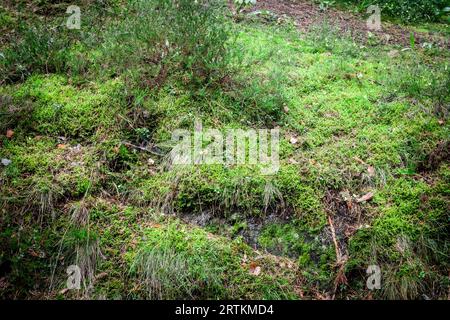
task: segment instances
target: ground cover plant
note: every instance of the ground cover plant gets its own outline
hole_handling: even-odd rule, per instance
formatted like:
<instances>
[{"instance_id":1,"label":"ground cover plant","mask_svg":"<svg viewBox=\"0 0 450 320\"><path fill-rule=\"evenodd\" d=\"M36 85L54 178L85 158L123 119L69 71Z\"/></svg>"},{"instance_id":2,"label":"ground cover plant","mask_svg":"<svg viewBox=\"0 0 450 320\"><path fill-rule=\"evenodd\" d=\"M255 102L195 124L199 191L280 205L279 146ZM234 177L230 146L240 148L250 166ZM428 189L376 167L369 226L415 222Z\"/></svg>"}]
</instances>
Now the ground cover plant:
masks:
<instances>
[{"instance_id":1,"label":"ground cover plant","mask_svg":"<svg viewBox=\"0 0 450 320\"><path fill-rule=\"evenodd\" d=\"M381 1L383 31L367 30L365 10L371 1L311 1L133 0L82 0L77 4L79 11L67 10L71 1L4 1L0 6L0 295L1 299L449 299L449 193L450 177L449 156L450 56L445 4L438 1ZM193 133L199 124L220 134L235 130L279 130L279 167L274 174L264 174L262 163L203 163L175 166L172 157L176 146L172 138L176 130ZM81 275L78 291L68 288L68 269ZM380 272L381 285L374 289L367 280L374 265ZM68 19L81 19L79 28L69 27ZM202 146L212 145L212 140L200 140Z\"/></svg>"}]
</instances>

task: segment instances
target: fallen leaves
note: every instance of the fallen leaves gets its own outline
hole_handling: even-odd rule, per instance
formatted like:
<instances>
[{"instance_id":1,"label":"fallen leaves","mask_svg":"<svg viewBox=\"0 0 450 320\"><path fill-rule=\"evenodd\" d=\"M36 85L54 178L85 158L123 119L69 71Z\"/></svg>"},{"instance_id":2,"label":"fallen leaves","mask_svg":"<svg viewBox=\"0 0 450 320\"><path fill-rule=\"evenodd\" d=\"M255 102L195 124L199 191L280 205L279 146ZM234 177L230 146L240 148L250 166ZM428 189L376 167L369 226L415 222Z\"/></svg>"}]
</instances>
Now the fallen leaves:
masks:
<instances>
[{"instance_id":1,"label":"fallen leaves","mask_svg":"<svg viewBox=\"0 0 450 320\"><path fill-rule=\"evenodd\" d=\"M11 129L8 129L6 133L6 137L9 139L11 139L13 137L14 133L15 132Z\"/></svg>"},{"instance_id":2,"label":"fallen leaves","mask_svg":"<svg viewBox=\"0 0 450 320\"><path fill-rule=\"evenodd\" d=\"M353 159L364 165L367 165L367 163L358 157L356 156L354 156Z\"/></svg>"},{"instance_id":3,"label":"fallen leaves","mask_svg":"<svg viewBox=\"0 0 450 320\"><path fill-rule=\"evenodd\" d=\"M45 252L38 252L31 248L29 248L28 251L31 256L39 258L45 258Z\"/></svg>"},{"instance_id":4,"label":"fallen leaves","mask_svg":"<svg viewBox=\"0 0 450 320\"><path fill-rule=\"evenodd\" d=\"M374 167L373 166L368 164L364 161L358 157L357 158L356 156L352 158L361 164L365 166L367 166L367 170L368 174L370 177L374 177L376 172Z\"/></svg>"},{"instance_id":5,"label":"fallen leaves","mask_svg":"<svg viewBox=\"0 0 450 320\"><path fill-rule=\"evenodd\" d=\"M250 268L249 270L250 274L255 276L259 276L261 272L261 267L256 264L255 262L251 262L250 264Z\"/></svg>"},{"instance_id":6,"label":"fallen leaves","mask_svg":"<svg viewBox=\"0 0 450 320\"><path fill-rule=\"evenodd\" d=\"M70 290L67 288L65 288L61 290L60 289L59 294L64 295Z\"/></svg>"},{"instance_id":7,"label":"fallen leaves","mask_svg":"<svg viewBox=\"0 0 450 320\"><path fill-rule=\"evenodd\" d=\"M373 198L374 194L373 192L369 192L367 193L361 197L356 200L358 203L363 202L365 202L371 200Z\"/></svg>"},{"instance_id":8,"label":"fallen leaves","mask_svg":"<svg viewBox=\"0 0 450 320\"><path fill-rule=\"evenodd\" d=\"M261 268L255 261L251 261L248 263L249 260L246 254L243 255L241 262L241 266L245 268L247 265L249 268L249 273L250 275L259 276L261 273Z\"/></svg>"}]
</instances>

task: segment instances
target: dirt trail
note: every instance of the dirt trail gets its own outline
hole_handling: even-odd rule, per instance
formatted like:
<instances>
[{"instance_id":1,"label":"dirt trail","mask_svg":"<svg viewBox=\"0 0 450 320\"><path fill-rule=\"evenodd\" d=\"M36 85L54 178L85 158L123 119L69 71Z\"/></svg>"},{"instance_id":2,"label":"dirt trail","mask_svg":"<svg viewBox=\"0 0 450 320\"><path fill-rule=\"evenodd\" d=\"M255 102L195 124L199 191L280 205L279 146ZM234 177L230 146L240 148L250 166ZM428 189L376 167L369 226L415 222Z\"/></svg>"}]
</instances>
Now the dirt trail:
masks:
<instances>
[{"instance_id":1,"label":"dirt trail","mask_svg":"<svg viewBox=\"0 0 450 320\"><path fill-rule=\"evenodd\" d=\"M319 6L311 1L305 0L258 0L256 5L252 11L264 10L268 10L278 15L286 15L292 17L301 31L307 31L312 27L326 21L330 24L339 28L342 32L351 34L357 41L366 42L368 30L376 35L386 44L397 44L405 47L410 45L410 34L411 30L405 27L382 21L382 30L378 32L369 30L366 25L366 21L360 16L333 8L329 8L324 11L320 10ZM450 48L450 41L445 37L436 33L427 33L414 31L416 44L420 45L425 42L434 44L444 48Z\"/></svg>"}]
</instances>

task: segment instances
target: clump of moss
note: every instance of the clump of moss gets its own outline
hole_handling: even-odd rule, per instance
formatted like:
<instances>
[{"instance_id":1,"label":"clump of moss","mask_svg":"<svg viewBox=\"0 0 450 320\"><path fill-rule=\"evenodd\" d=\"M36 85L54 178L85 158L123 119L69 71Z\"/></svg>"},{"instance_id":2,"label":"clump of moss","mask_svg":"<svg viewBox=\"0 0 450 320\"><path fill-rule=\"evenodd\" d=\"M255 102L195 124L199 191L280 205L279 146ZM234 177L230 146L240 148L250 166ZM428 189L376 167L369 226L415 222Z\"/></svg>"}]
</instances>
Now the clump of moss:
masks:
<instances>
[{"instance_id":1,"label":"clump of moss","mask_svg":"<svg viewBox=\"0 0 450 320\"><path fill-rule=\"evenodd\" d=\"M415 299L424 294L432 294L435 298L445 293L445 279L448 266L448 236L448 209L444 204L448 196L448 192L442 189L445 179L438 179L437 185L432 187L422 182L409 178L402 178L395 181L386 188L381 196L388 204L375 219L370 228L361 230L350 240L349 246L350 260L348 266L348 270L357 270L370 264L379 265L382 272L382 289L378 294L382 297L392 299ZM442 173L448 172L448 168L442 167Z\"/></svg>"},{"instance_id":2,"label":"clump of moss","mask_svg":"<svg viewBox=\"0 0 450 320\"><path fill-rule=\"evenodd\" d=\"M120 103L119 96L122 84L119 79L110 80L102 84L96 85L80 90L69 84L67 79L61 76L52 76L48 77L36 76L30 78L14 93L13 98L20 103L24 103L31 100L34 105L33 111L28 122L32 128L41 134L57 135L76 138L86 138L101 130L105 131L110 128L117 126L116 115L119 110Z\"/></svg>"},{"instance_id":3,"label":"clump of moss","mask_svg":"<svg viewBox=\"0 0 450 320\"><path fill-rule=\"evenodd\" d=\"M246 245L240 240L229 241L224 238L213 236L199 228L188 227L175 221L164 226L156 225L146 230L145 238L131 268L132 272L140 279L142 285L147 291L148 297L164 299L183 298L223 299L230 298L294 298L293 292L289 289L289 278L271 276L269 272L263 270L261 274L251 275L248 269L242 266L244 262L254 256Z\"/></svg>"}]
</instances>

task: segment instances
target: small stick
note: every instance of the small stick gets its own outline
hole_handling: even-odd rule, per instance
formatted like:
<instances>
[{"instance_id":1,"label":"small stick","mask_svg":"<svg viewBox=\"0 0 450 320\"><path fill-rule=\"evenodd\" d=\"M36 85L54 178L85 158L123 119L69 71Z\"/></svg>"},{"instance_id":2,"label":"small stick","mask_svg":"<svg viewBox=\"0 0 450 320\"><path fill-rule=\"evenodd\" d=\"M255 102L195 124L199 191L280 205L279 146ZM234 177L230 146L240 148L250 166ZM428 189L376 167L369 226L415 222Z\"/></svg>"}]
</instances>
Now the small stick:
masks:
<instances>
[{"instance_id":1,"label":"small stick","mask_svg":"<svg viewBox=\"0 0 450 320\"><path fill-rule=\"evenodd\" d=\"M122 144L130 147L144 151L151 153L155 155L161 156L161 154L144 147L139 146L126 142L122 142Z\"/></svg>"},{"instance_id":2,"label":"small stick","mask_svg":"<svg viewBox=\"0 0 450 320\"><path fill-rule=\"evenodd\" d=\"M337 263L340 264L340 263L342 259L339 247L337 241L334 225L333 226L332 220L330 215L328 215L328 220L330 227L332 235L332 237L335 247Z\"/></svg>"},{"instance_id":3,"label":"small stick","mask_svg":"<svg viewBox=\"0 0 450 320\"><path fill-rule=\"evenodd\" d=\"M353 158L353 159L364 165L368 166L368 164L358 157L356 156L354 157Z\"/></svg>"}]
</instances>

